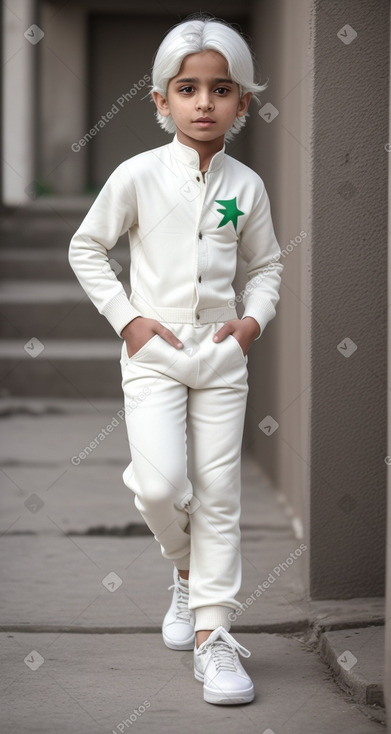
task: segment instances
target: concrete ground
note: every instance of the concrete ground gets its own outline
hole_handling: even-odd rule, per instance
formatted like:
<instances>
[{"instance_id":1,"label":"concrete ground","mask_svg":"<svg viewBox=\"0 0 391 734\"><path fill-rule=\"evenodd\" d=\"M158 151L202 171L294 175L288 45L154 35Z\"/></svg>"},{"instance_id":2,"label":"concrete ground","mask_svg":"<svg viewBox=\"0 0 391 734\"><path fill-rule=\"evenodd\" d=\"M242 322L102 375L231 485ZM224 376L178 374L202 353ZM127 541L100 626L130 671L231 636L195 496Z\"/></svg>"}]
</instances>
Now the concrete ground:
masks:
<instances>
[{"instance_id":1,"label":"concrete ground","mask_svg":"<svg viewBox=\"0 0 391 734\"><path fill-rule=\"evenodd\" d=\"M295 537L289 519L248 451L243 454L242 525L243 584L239 598L247 607L232 625L231 633L253 653L243 664L255 682L256 698L250 705L226 707L204 703L201 684L193 678L192 653L166 649L161 637L161 622L171 600L172 569L133 504L133 497L122 481L122 473L130 458L124 422L118 415L122 404L108 401L4 401L0 402L2 501L0 525L0 550L2 554L0 614L2 705L0 715L1 730L21 733L102 734L127 731L132 727L145 732L256 732L263 734L332 734L350 731L367 734L385 731L382 706L382 643L384 612L383 599L309 602L303 594L300 563L305 563L305 549L293 563L287 562L304 541ZM119 424L83 459L83 450L116 416ZM262 584L262 596L253 594Z\"/></svg>"}]
</instances>

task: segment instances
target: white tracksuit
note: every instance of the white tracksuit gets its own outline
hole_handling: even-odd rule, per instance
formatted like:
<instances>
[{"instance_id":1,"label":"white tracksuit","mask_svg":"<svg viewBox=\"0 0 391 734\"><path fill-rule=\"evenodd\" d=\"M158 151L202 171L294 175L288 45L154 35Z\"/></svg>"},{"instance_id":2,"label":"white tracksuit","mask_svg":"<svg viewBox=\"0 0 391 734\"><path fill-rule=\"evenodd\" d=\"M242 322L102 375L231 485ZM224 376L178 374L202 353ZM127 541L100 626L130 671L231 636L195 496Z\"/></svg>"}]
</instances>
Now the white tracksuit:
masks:
<instances>
[{"instance_id":1,"label":"white tracksuit","mask_svg":"<svg viewBox=\"0 0 391 734\"><path fill-rule=\"evenodd\" d=\"M225 321L237 318L236 301L244 301L243 317L253 316L262 330L275 315L283 267L272 221L268 196L262 179L249 168L226 154L224 147L214 155L203 180L197 151L179 142L175 134L171 143L125 160L112 173L72 239L69 250L69 262L88 296L120 337L123 327L137 316L152 318L170 328L185 345L180 351L155 334L130 358L124 341L122 345L121 364L127 426L132 460L123 475L125 484L135 493L135 504L161 546L161 553L181 569L189 569L189 607L195 610L196 629L230 628L229 612L241 605L236 598L241 582L240 529L240 458L247 393L247 358L233 335L216 344L212 336ZM130 244L130 298L110 267L108 253L127 230ZM232 286L239 251L247 265L248 282L243 292L236 296Z\"/></svg>"}]
</instances>

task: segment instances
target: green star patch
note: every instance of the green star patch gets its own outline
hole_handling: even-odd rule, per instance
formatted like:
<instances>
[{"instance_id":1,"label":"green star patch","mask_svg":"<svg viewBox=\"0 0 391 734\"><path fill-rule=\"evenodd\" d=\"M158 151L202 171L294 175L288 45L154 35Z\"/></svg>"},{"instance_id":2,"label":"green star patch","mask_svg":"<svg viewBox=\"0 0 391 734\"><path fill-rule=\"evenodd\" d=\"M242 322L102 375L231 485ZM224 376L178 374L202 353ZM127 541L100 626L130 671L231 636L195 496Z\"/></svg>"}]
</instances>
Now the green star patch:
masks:
<instances>
[{"instance_id":1,"label":"green star patch","mask_svg":"<svg viewBox=\"0 0 391 734\"><path fill-rule=\"evenodd\" d=\"M245 214L237 207L237 201L236 197L229 200L214 200L219 204L220 204L225 208L216 210L220 213L223 214L223 218L217 227L219 228L227 224L231 221L236 231L237 231L237 223L238 217Z\"/></svg>"}]
</instances>

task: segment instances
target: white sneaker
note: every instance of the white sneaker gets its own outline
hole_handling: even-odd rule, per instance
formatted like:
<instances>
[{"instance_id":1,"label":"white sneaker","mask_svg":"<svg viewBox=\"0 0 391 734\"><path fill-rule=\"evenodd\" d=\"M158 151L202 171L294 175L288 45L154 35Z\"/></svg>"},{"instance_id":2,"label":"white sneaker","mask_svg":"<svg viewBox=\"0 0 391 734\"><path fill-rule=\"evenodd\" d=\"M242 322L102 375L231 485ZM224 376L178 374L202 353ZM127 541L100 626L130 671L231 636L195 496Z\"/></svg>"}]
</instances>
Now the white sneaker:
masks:
<instances>
[{"instance_id":1,"label":"white sneaker","mask_svg":"<svg viewBox=\"0 0 391 734\"><path fill-rule=\"evenodd\" d=\"M188 609L189 593L188 585L182 584L183 580L179 574L178 570L174 565L174 584L167 588L170 589L174 588L173 598L169 609L164 618L162 626L163 639L166 646L175 650L192 650L194 646L195 636L194 626L195 624L195 616L193 611Z\"/></svg>"},{"instance_id":2,"label":"white sneaker","mask_svg":"<svg viewBox=\"0 0 391 734\"><path fill-rule=\"evenodd\" d=\"M254 697L254 687L250 678L242 666L238 656L238 652L245 657L249 657L251 653L236 641L233 637L222 625L211 632L208 638L198 648L194 646L194 674L196 679L204 683L203 692L203 697L206 702L217 704L239 704L251 702Z\"/></svg>"}]
</instances>

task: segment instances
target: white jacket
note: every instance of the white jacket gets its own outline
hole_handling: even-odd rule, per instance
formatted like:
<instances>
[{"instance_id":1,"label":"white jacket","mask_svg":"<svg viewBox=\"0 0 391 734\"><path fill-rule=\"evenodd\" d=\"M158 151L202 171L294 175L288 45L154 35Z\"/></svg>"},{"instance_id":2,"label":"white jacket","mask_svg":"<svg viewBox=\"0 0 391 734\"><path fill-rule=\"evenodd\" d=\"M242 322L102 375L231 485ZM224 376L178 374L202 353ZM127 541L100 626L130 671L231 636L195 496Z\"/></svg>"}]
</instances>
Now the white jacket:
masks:
<instances>
[{"instance_id":1,"label":"white jacket","mask_svg":"<svg viewBox=\"0 0 391 734\"><path fill-rule=\"evenodd\" d=\"M245 316L252 316L259 324L262 333L267 323L275 316L283 265L278 261L281 253L273 228L269 199L262 179L251 169L225 153L225 146L213 156L204 180L199 167L199 156L196 150L179 142L176 134L170 143L135 156L121 163L109 177L72 239L69 248L69 262L82 286L100 313L106 317L118 335L127 324L137 316L153 317L161 322L204 324L237 318L236 303L243 299ZM127 230L130 247L130 298L110 266L108 253ZM248 282L242 294L236 296L232 287L237 265L237 250L247 263Z\"/></svg>"}]
</instances>

